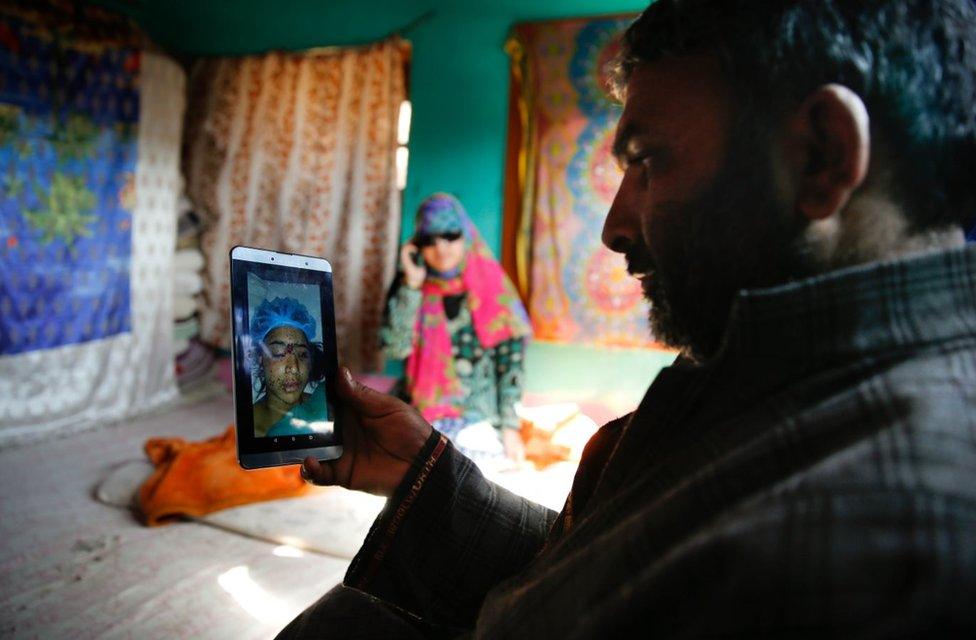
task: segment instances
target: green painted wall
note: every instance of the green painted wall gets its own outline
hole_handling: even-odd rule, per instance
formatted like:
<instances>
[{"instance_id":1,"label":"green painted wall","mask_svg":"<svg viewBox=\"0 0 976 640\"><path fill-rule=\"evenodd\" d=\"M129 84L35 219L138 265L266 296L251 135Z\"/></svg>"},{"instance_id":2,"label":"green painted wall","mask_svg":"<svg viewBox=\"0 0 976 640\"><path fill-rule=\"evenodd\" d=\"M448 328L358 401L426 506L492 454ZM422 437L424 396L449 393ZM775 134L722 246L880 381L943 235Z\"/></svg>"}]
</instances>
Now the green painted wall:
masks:
<instances>
[{"instance_id":1,"label":"green painted wall","mask_svg":"<svg viewBox=\"0 0 976 640\"><path fill-rule=\"evenodd\" d=\"M404 238L412 231L412 213L424 196L435 191L452 191L463 201L491 247L498 252L500 239L508 88L508 59L502 48L511 25L520 21L638 11L648 4L645 0L425 0L145 0L132 12L157 43L174 52L195 55L223 55L360 43L381 39L430 11L430 16L404 35L414 44L410 91L414 107L408 184L404 194Z\"/></svg>"},{"instance_id":2,"label":"green painted wall","mask_svg":"<svg viewBox=\"0 0 976 640\"><path fill-rule=\"evenodd\" d=\"M498 253L501 236L504 162L508 109L509 60L502 47L512 25L526 20L639 10L647 3L643 0L585 0L563 1L523 0L519 2L470 2L458 7L440 10L428 23L420 26L413 35L415 62L411 80L411 94L414 105L414 133L411 146L411 170L404 196L404 234L412 228L412 212L427 193L439 190L453 191L466 206L489 245Z\"/></svg>"}]
</instances>

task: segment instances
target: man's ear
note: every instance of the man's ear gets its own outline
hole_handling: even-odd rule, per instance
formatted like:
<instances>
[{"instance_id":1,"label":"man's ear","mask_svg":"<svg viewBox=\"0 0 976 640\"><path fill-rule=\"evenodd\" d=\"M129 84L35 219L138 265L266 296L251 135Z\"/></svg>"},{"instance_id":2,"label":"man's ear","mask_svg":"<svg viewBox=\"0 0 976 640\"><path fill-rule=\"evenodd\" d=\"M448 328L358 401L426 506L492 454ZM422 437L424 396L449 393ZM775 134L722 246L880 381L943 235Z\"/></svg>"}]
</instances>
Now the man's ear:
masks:
<instances>
[{"instance_id":1,"label":"man's ear","mask_svg":"<svg viewBox=\"0 0 976 640\"><path fill-rule=\"evenodd\" d=\"M870 156L870 124L866 107L858 95L846 87L834 83L819 87L808 95L786 123L786 141L789 161L796 185L795 209L810 221L824 220L842 210L855 190L863 183L867 175Z\"/></svg>"}]
</instances>

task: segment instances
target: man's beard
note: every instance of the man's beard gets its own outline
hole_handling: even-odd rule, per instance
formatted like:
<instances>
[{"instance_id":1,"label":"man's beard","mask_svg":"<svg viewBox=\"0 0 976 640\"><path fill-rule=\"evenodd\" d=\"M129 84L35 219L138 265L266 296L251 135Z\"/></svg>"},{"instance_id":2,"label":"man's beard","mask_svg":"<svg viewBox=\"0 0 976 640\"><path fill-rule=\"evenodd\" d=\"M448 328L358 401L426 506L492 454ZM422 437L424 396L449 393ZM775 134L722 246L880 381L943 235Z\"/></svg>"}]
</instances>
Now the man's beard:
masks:
<instances>
[{"instance_id":1,"label":"man's beard","mask_svg":"<svg viewBox=\"0 0 976 640\"><path fill-rule=\"evenodd\" d=\"M739 128L740 134L732 141L725 165L719 174L698 196L687 202L664 202L652 212L647 232L652 244L651 249L642 242L627 252L628 268L634 273L649 273L642 281L643 294L652 303L649 315L652 332L656 339L698 361L711 357L719 349L735 296L740 289L770 286L808 275L811 271L798 247L803 226L787 205L776 197L770 155L761 123Z\"/></svg>"}]
</instances>

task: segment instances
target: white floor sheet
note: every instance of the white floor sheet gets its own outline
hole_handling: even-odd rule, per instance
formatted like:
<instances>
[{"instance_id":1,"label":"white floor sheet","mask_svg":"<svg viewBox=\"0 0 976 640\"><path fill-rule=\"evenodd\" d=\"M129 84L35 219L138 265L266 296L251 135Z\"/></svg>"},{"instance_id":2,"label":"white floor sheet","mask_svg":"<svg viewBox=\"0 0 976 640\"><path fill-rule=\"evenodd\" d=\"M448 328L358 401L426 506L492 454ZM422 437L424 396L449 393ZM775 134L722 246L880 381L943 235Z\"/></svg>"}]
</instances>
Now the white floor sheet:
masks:
<instances>
[{"instance_id":1,"label":"white floor sheet","mask_svg":"<svg viewBox=\"0 0 976 640\"><path fill-rule=\"evenodd\" d=\"M223 392L217 398L189 404L124 424L0 452L0 638L213 638L256 639L273 637L290 619L339 582L384 501L380 498L340 489L319 489L307 497L248 505L210 515L205 522L188 521L155 528L144 528L127 509L107 505L94 498L113 494L122 505L152 467L144 462L143 443L151 436L177 436L196 441L222 432L233 420L232 398ZM533 469L484 469L487 475L507 488L558 510L570 488L576 464L558 463L538 472Z\"/></svg>"},{"instance_id":2,"label":"white floor sheet","mask_svg":"<svg viewBox=\"0 0 976 640\"><path fill-rule=\"evenodd\" d=\"M0 637L82 638L270 638L297 613L341 580L349 560L310 552L298 557L275 555L290 550L200 523L185 522L152 529L141 526L129 512L99 503L92 496L95 485L114 467L124 461L141 458L143 441L152 436L180 436L194 440L219 433L234 419L230 396L178 408L170 412L45 443L0 452Z\"/></svg>"}]
</instances>

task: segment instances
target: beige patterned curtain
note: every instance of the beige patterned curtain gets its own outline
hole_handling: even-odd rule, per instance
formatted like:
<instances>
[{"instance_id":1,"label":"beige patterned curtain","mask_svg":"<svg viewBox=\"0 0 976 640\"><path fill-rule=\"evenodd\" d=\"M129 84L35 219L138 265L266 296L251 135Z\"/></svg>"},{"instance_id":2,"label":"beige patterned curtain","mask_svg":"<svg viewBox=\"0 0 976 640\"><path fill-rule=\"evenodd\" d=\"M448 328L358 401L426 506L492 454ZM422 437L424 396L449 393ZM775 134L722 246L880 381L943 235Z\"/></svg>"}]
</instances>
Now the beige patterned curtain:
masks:
<instances>
[{"instance_id":1,"label":"beige patterned curtain","mask_svg":"<svg viewBox=\"0 0 976 640\"><path fill-rule=\"evenodd\" d=\"M325 257L333 264L339 346L342 359L356 369L375 369L381 365L376 343L386 288L393 275L400 220L400 202L395 177L396 117L405 93L404 72L409 50L403 41L391 40L367 47L209 59L198 62L191 72L185 143L185 167L189 197L205 221L203 248L207 261L201 329L204 340L227 349L230 344L228 251L238 244Z\"/></svg>"}]
</instances>

